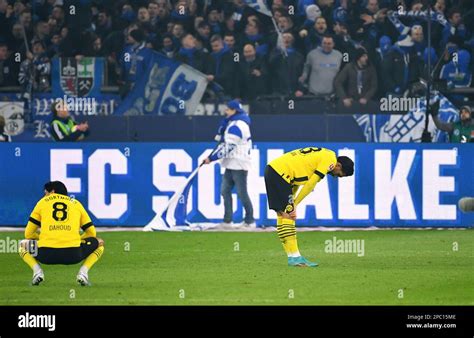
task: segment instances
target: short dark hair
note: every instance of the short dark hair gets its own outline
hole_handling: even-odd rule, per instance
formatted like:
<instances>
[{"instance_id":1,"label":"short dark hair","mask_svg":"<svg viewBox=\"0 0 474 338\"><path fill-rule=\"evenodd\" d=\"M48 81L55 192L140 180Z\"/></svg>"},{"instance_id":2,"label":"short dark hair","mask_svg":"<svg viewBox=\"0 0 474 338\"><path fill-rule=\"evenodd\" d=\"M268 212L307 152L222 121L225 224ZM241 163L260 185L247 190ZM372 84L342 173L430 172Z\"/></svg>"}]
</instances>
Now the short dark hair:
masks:
<instances>
[{"instance_id":1,"label":"short dark hair","mask_svg":"<svg viewBox=\"0 0 474 338\"><path fill-rule=\"evenodd\" d=\"M212 36L210 40L211 44L212 43L219 41L222 41L222 37L218 34L216 34Z\"/></svg>"},{"instance_id":2,"label":"short dark hair","mask_svg":"<svg viewBox=\"0 0 474 338\"><path fill-rule=\"evenodd\" d=\"M324 33L322 38L324 39L325 38L329 38L333 40L334 42L334 37L333 35L329 33Z\"/></svg>"},{"instance_id":3,"label":"short dark hair","mask_svg":"<svg viewBox=\"0 0 474 338\"><path fill-rule=\"evenodd\" d=\"M283 15L279 18L284 18L291 22L293 22L292 18L288 15L287 16L285 12L285 15Z\"/></svg>"},{"instance_id":4,"label":"short dark hair","mask_svg":"<svg viewBox=\"0 0 474 338\"><path fill-rule=\"evenodd\" d=\"M342 168L342 170L345 176L352 176L354 172L354 162L349 157L345 156L340 156L337 158L337 162L341 164Z\"/></svg>"},{"instance_id":5,"label":"short dark hair","mask_svg":"<svg viewBox=\"0 0 474 338\"><path fill-rule=\"evenodd\" d=\"M287 16L287 12L283 9L282 8L278 8L273 11L275 13L273 14L280 13L281 15L282 16Z\"/></svg>"},{"instance_id":6,"label":"short dark hair","mask_svg":"<svg viewBox=\"0 0 474 338\"><path fill-rule=\"evenodd\" d=\"M106 15L108 18L110 15L110 11L106 8L102 8L99 10L99 14L102 13Z\"/></svg>"},{"instance_id":7,"label":"short dark hair","mask_svg":"<svg viewBox=\"0 0 474 338\"><path fill-rule=\"evenodd\" d=\"M203 21L199 23L197 27L198 29L200 28L209 27L210 29L210 24L204 21Z\"/></svg>"},{"instance_id":8,"label":"short dark hair","mask_svg":"<svg viewBox=\"0 0 474 338\"><path fill-rule=\"evenodd\" d=\"M32 46L36 45L40 45L43 49L46 49L46 47L43 41L39 40L36 40L32 41Z\"/></svg>"},{"instance_id":9,"label":"short dark hair","mask_svg":"<svg viewBox=\"0 0 474 338\"><path fill-rule=\"evenodd\" d=\"M447 15L448 19L451 19L452 18L454 14L458 13L462 15L462 11L458 7L454 7L449 10Z\"/></svg>"},{"instance_id":10,"label":"short dark hair","mask_svg":"<svg viewBox=\"0 0 474 338\"><path fill-rule=\"evenodd\" d=\"M66 186L60 181L49 181L51 182L47 182L44 186L44 189L49 192L55 191L54 192L54 193L63 195L68 196L68 192Z\"/></svg>"}]
</instances>

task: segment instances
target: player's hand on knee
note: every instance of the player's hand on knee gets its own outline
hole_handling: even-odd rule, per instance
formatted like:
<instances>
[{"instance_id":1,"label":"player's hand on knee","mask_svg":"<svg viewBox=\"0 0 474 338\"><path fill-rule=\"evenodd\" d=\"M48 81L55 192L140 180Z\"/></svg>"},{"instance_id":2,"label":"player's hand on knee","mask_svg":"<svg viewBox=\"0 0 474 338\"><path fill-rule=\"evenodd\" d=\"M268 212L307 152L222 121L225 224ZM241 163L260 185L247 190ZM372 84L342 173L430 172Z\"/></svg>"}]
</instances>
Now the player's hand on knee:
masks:
<instances>
[{"instance_id":1,"label":"player's hand on knee","mask_svg":"<svg viewBox=\"0 0 474 338\"><path fill-rule=\"evenodd\" d=\"M28 248L29 240L25 239L23 240L21 240L20 243L20 247L25 250L29 249Z\"/></svg>"},{"instance_id":2,"label":"player's hand on knee","mask_svg":"<svg viewBox=\"0 0 474 338\"><path fill-rule=\"evenodd\" d=\"M296 215L296 210L292 210L294 211L288 213L286 212L282 212L281 214L282 218L287 219L296 220L297 216Z\"/></svg>"}]
</instances>

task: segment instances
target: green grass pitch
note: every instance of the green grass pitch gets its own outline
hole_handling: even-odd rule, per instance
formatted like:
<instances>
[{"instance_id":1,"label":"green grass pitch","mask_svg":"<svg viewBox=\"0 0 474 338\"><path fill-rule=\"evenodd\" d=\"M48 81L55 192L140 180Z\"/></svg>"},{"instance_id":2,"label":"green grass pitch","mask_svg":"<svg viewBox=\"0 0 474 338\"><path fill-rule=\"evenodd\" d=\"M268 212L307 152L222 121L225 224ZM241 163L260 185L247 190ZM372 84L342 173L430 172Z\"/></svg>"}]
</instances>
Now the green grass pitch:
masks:
<instances>
[{"instance_id":1,"label":"green grass pitch","mask_svg":"<svg viewBox=\"0 0 474 338\"><path fill-rule=\"evenodd\" d=\"M89 273L93 287L79 287L74 280L79 266L44 266L46 280L38 287L30 286L32 272L16 253L0 253L0 305L415 305L474 305L474 232L470 230L386 230L381 231L319 232L302 232L298 234L300 252L309 259L321 264L316 268L299 268L289 267L276 233L266 232L244 233L191 232L173 233L114 232L98 233L106 242L106 250L103 257ZM325 240L331 240L335 236L339 239L365 239L365 256L359 257L353 253L325 253ZM21 232L0 232L0 239L10 238L21 239Z\"/></svg>"}]
</instances>

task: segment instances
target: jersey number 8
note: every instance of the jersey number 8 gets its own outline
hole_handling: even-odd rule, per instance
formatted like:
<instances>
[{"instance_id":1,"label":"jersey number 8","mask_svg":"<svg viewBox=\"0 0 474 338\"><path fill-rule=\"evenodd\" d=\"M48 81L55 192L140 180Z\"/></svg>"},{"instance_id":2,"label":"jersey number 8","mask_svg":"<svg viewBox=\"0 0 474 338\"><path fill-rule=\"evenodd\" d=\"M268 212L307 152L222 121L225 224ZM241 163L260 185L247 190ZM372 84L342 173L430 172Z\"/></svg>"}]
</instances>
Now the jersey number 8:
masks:
<instances>
[{"instance_id":1,"label":"jersey number 8","mask_svg":"<svg viewBox=\"0 0 474 338\"><path fill-rule=\"evenodd\" d=\"M67 209L67 204L61 202L57 202L53 204L53 211L52 216L54 220L59 221L64 221L68 218Z\"/></svg>"}]
</instances>

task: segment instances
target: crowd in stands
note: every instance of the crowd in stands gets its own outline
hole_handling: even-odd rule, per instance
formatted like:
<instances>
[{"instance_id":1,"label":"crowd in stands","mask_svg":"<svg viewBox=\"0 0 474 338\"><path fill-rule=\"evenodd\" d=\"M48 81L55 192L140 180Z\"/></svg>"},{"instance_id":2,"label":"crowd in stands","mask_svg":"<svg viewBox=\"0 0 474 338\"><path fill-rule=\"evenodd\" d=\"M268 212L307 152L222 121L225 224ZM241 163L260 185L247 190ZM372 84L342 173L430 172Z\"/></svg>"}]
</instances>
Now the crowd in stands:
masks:
<instances>
[{"instance_id":1,"label":"crowd in stands","mask_svg":"<svg viewBox=\"0 0 474 338\"><path fill-rule=\"evenodd\" d=\"M248 102L264 95L299 96L309 95L329 99L338 98L347 108L355 102L364 104L375 98L389 94L402 95L421 78L432 72L434 79L444 80L448 88L470 87L474 61L471 56L474 49L474 2L470 0L433 0L432 14L429 18L422 0L268 0L275 21L247 6L244 1L188 0L44 0L28 1L0 0L0 86L22 86L23 90L47 91L51 84L51 61L53 57L104 57L107 61L108 85L120 85L122 95L127 93L144 71L153 50L192 66L206 75L212 89L227 98L238 98ZM429 20L432 27L431 37L432 49L427 48L427 27ZM453 95L453 101L463 101L466 97ZM125 61L125 55L131 55L130 60ZM432 61L428 70L428 59Z\"/></svg>"}]
</instances>

